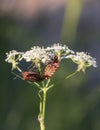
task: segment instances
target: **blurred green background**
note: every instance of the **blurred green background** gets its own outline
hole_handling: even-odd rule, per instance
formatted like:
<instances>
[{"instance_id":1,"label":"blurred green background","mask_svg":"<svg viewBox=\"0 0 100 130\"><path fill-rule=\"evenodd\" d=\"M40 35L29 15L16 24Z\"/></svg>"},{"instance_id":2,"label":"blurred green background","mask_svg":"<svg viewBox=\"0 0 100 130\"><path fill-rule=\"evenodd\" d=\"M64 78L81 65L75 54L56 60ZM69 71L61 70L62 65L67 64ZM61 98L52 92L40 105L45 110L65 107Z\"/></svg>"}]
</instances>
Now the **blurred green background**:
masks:
<instances>
[{"instance_id":1,"label":"blurred green background","mask_svg":"<svg viewBox=\"0 0 100 130\"><path fill-rule=\"evenodd\" d=\"M0 130L39 130L39 124L37 118L39 111L39 99L37 95L38 90L35 86L33 87L29 85L25 82L19 79L15 79L11 72L11 65L5 62L5 53L9 51L14 49L20 51L25 51L29 49L34 45L45 46L49 46L55 43L59 43L68 45L70 49L72 49L75 51L83 51L88 52L94 57L96 57L98 66L96 69L92 67L86 70L86 74L80 73L70 79L62 81L64 77L72 72L75 68L71 61L62 62L60 69L56 72L54 76L53 81L59 81L59 83L52 89L48 92L47 102L46 117L46 130L100 130L100 66L99 68L100 62L100 11L100 0L66 0L68 1L60 0L50 0L46 1L38 0L11 0L1 0L0 3L0 61L1 59L0 66L0 124Z\"/></svg>"}]
</instances>

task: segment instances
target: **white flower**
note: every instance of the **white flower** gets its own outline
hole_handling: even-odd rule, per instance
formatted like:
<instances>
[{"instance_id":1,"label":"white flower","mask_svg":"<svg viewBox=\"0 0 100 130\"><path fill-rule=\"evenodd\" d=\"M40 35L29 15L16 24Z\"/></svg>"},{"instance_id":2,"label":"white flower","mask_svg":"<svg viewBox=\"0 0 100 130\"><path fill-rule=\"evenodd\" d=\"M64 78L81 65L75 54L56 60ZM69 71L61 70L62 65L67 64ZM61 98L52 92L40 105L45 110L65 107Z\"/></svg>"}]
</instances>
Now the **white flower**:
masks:
<instances>
[{"instance_id":1,"label":"white flower","mask_svg":"<svg viewBox=\"0 0 100 130\"><path fill-rule=\"evenodd\" d=\"M7 57L5 60L6 62L11 63L12 59L16 57L14 56L19 54L18 53L16 50L12 50L11 52L10 50L8 54L8 52L6 53Z\"/></svg>"},{"instance_id":2,"label":"white flower","mask_svg":"<svg viewBox=\"0 0 100 130\"><path fill-rule=\"evenodd\" d=\"M96 60L95 58L91 57L88 53L80 52L76 52L76 54L74 55L72 54L67 56L66 58L71 58L74 63L78 64L78 71L83 70L81 71L85 71L86 67L91 67L89 66L97 67Z\"/></svg>"},{"instance_id":3,"label":"white flower","mask_svg":"<svg viewBox=\"0 0 100 130\"><path fill-rule=\"evenodd\" d=\"M57 43L57 44L52 45L51 47L47 47L46 50L50 52L50 50L52 54L53 52L53 54L58 56L58 59L64 59L69 53L74 54L74 51L73 51L68 48L68 46Z\"/></svg>"},{"instance_id":4,"label":"white flower","mask_svg":"<svg viewBox=\"0 0 100 130\"><path fill-rule=\"evenodd\" d=\"M58 52L66 49L66 45L62 46L62 45L58 43L59 44L55 44L50 47L47 47L47 50L51 50L49 51L54 50L56 52Z\"/></svg>"},{"instance_id":5,"label":"white flower","mask_svg":"<svg viewBox=\"0 0 100 130\"><path fill-rule=\"evenodd\" d=\"M27 62L31 62L29 61L36 62L41 62L45 64L46 61L49 60L49 56L45 49L42 47L43 48L36 46L35 46L30 49L32 50L27 51L23 54L22 59L25 59L26 61Z\"/></svg>"},{"instance_id":6,"label":"white flower","mask_svg":"<svg viewBox=\"0 0 100 130\"><path fill-rule=\"evenodd\" d=\"M58 43L53 45L50 47L45 48L49 51L59 52L60 51L66 52L70 52L70 49L65 45L63 45Z\"/></svg>"},{"instance_id":7,"label":"white flower","mask_svg":"<svg viewBox=\"0 0 100 130\"><path fill-rule=\"evenodd\" d=\"M13 51L10 51L6 53L7 57L5 60L6 62L11 63L12 63L12 69L15 69L17 67L18 63L18 61L23 53L22 52L18 52L15 50L11 50Z\"/></svg>"}]
</instances>

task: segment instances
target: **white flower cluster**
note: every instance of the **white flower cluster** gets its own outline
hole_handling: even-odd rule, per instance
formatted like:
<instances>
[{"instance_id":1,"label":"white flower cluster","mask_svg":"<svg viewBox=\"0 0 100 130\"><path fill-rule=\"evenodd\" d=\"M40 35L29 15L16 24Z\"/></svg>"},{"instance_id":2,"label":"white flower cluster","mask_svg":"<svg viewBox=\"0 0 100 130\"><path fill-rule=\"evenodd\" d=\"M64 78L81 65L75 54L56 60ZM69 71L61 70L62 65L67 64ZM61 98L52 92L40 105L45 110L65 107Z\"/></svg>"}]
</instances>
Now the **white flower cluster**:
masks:
<instances>
[{"instance_id":1,"label":"white flower cluster","mask_svg":"<svg viewBox=\"0 0 100 130\"><path fill-rule=\"evenodd\" d=\"M17 66L19 62L19 60L23 54L23 52L17 52L16 50L12 50L11 52L10 50L8 54L8 52L6 53L7 57L5 60L6 62L11 63L12 63L12 69L16 69Z\"/></svg>"},{"instance_id":2,"label":"white flower cluster","mask_svg":"<svg viewBox=\"0 0 100 130\"><path fill-rule=\"evenodd\" d=\"M27 61L26 62L34 61L33 62L35 61L40 62L44 62L44 64L47 59L48 61L48 57L49 58L47 53L45 49L38 46L35 46L30 49L32 50L27 51L22 55L21 60L23 59Z\"/></svg>"},{"instance_id":3,"label":"white flower cluster","mask_svg":"<svg viewBox=\"0 0 100 130\"><path fill-rule=\"evenodd\" d=\"M6 53L7 57L5 60L6 62L11 63L12 63L12 69L18 68L17 67L17 66L21 60L25 60L27 62L32 62L36 64L41 64L41 63L45 64L49 62L53 56L57 55L60 62L61 62L62 59L65 59L70 58L74 63L78 64L78 71L83 70L81 71L85 71L85 68L90 66L97 67L95 58L91 57L89 54L82 52L76 52L76 53L72 50L69 49L68 46L64 45L57 43L59 44L55 44L50 47L45 48L43 47L36 46L32 47L29 51L23 52L18 52L15 50L10 51L9 53Z\"/></svg>"},{"instance_id":4,"label":"white flower cluster","mask_svg":"<svg viewBox=\"0 0 100 130\"><path fill-rule=\"evenodd\" d=\"M82 52L75 52L77 53L73 55L73 54L67 56L66 58L71 58L74 63L78 64L78 71L82 70L84 72L86 68L87 67L94 66L92 67L97 67L96 60L95 58L91 57L88 53Z\"/></svg>"},{"instance_id":5,"label":"white flower cluster","mask_svg":"<svg viewBox=\"0 0 100 130\"><path fill-rule=\"evenodd\" d=\"M7 57L5 61L11 63L13 58L15 61L15 56L18 55L16 56L20 55L20 58L16 60L22 61L21 60L23 59L27 61L25 62L36 61L43 62L45 65L46 61L49 61L51 57L52 56L61 54L60 55L60 57L63 57L64 54L65 56L70 53L74 53L73 51L69 49L66 45L61 45L58 43L59 44L54 44L53 46L45 48L43 47L36 46L32 47L29 51L23 52L19 52L15 50L13 50L8 53L6 53Z\"/></svg>"},{"instance_id":6,"label":"white flower cluster","mask_svg":"<svg viewBox=\"0 0 100 130\"><path fill-rule=\"evenodd\" d=\"M57 43L59 44L55 44L50 47L47 47L46 50L51 51L55 53L62 53L62 52L66 54L70 53L74 53L75 52L71 50L67 47L69 46L64 45Z\"/></svg>"},{"instance_id":7,"label":"white flower cluster","mask_svg":"<svg viewBox=\"0 0 100 130\"><path fill-rule=\"evenodd\" d=\"M68 54L74 54L74 51L69 49L68 46L64 45L57 43L59 44L54 44L50 47L48 47L47 46L46 51L50 51L48 52L54 55L57 55L58 56L58 60L59 58L60 60L65 58Z\"/></svg>"}]
</instances>

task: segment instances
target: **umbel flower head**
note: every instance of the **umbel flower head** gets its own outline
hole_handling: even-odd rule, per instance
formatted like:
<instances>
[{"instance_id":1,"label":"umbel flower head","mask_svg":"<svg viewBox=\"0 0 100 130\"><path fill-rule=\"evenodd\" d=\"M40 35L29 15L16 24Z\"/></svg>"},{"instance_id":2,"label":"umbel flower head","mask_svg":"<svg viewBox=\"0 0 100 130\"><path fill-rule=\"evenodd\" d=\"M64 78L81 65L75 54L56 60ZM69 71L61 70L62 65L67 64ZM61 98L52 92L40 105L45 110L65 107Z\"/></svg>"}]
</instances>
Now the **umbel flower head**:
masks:
<instances>
[{"instance_id":1,"label":"umbel flower head","mask_svg":"<svg viewBox=\"0 0 100 130\"><path fill-rule=\"evenodd\" d=\"M29 50L25 52L19 52L15 50L10 51L6 53L7 57L5 61L9 63L12 63L12 68L15 69L16 69L16 67L19 63L20 62L23 60L25 60L27 62L31 62L35 63L35 64L37 67L40 66L41 63L46 64L50 62L53 56L54 57L55 55L58 56L59 60L63 59L64 58L69 54L73 54L75 52L71 50L65 45L62 45L58 43L59 44L55 44L50 47L44 48L45 47L34 46Z\"/></svg>"},{"instance_id":2,"label":"umbel flower head","mask_svg":"<svg viewBox=\"0 0 100 130\"><path fill-rule=\"evenodd\" d=\"M95 58L91 57L88 53L80 52L76 52L76 53L72 50L69 49L68 46L64 45L57 43L59 44L55 44L50 47L45 47L47 48L36 46L34 46L29 50L25 52L19 52L15 50L9 51L10 52L6 53L7 59L6 57L5 61L12 64L12 70L16 69L20 71L22 75L25 80L36 81L41 81L45 79L51 78L56 71L59 67L62 60L67 60L69 57L76 65L77 63L78 67L77 71L81 71L85 72L85 69L90 66L97 67ZM31 69L24 71L22 71L19 67L19 63L20 65L22 60L29 63L33 64L33 67ZM43 68L45 69L42 69Z\"/></svg>"},{"instance_id":3,"label":"umbel flower head","mask_svg":"<svg viewBox=\"0 0 100 130\"><path fill-rule=\"evenodd\" d=\"M74 54L74 51L69 49L68 46L64 45L57 43L59 44L54 44L50 47L47 47L46 50L50 52L49 53L56 55L57 55L59 60L63 59L69 54Z\"/></svg>"},{"instance_id":4,"label":"umbel flower head","mask_svg":"<svg viewBox=\"0 0 100 130\"><path fill-rule=\"evenodd\" d=\"M72 54L67 56L67 58L71 58L73 62L77 64L78 66L78 67L77 71L81 71L81 69L84 73L86 68L91 66L96 67L97 67L96 60L95 58L91 57L88 53L82 52L76 52L76 54Z\"/></svg>"},{"instance_id":5,"label":"umbel flower head","mask_svg":"<svg viewBox=\"0 0 100 130\"><path fill-rule=\"evenodd\" d=\"M23 53L24 52L17 52L16 50L12 50L11 52L10 50L8 54L8 52L6 53L7 57L5 60L6 62L11 63L12 63L12 70L17 68L18 63L19 65L19 60Z\"/></svg>"}]
</instances>

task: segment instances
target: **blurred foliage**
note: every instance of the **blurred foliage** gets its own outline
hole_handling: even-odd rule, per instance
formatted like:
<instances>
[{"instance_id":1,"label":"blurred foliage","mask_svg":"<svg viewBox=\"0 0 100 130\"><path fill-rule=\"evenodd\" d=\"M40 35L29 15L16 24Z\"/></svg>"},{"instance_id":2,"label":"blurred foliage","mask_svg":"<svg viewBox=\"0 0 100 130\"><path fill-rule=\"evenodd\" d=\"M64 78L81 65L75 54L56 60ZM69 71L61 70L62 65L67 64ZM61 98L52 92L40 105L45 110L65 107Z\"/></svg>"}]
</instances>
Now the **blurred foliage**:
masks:
<instances>
[{"instance_id":1,"label":"blurred foliage","mask_svg":"<svg viewBox=\"0 0 100 130\"><path fill-rule=\"evenodd\" d=\"M63 80L64 77L74 71L75 67L71 62L72 61L67 61L62 63L60 69L56 73L53 78L53 82L57 82L56 83L55 87L48 92L47 102L46 117L46 124L47 130L100 130L100 80L99 82L100 72L99 63L100 63L99 59L100 35L100 30L98 30L94 17L89 17L94 13L88 14L87 17L83 15L83 9L89 9L87 4L83 6L83 1L78 0L75 3L71 0L67 6L66 10L67 20L65 16L63 23L64 23L63 28L64 35L62 32L62 39L54 38L57 36L56 31L51 35L53 27L54 30L57 23L57 17L63 17L57 14L57 12L49 14L50 18L47 14L40 14L39 18L36 21L32 19L28 21L15 19L9 16L1 16L0 19L0 60L1 58L0 67L1 74L0 79L0 130L39 130L39 124L37 118L39 111L38 106L39 108L39 100L37 94L38 90L35 86L31 86L25 82L15 77L11 72L11 66L5 62L5 53L8 51L13 49L21 51L25 51L31 47L35 45L43 45L47 46L48 44L60 41L68 42L69 48L78 51L90 51L97 59L98 64L98 68L91 68L87 70L86 74L80 73L68 80Z\"/></svg>"},{"instance_id":2,"label":"blurred foliage","mask_svg":"<svg viewBox=\"0 0 100 130\"><path fill-rule=\"evenodd\" d=\"M82 0L74 0L76 1L71 0L67 2L65 3L67 3L66 7L66 11L64 17L62 31L61 36L62 40L66 38L67 39L71 42L74 42L76 36L76 32L77 30L78 24L82 10L84 6L84 1ZM65 29L66 28L68 29Z\"/></svg>"}]
</instances>

